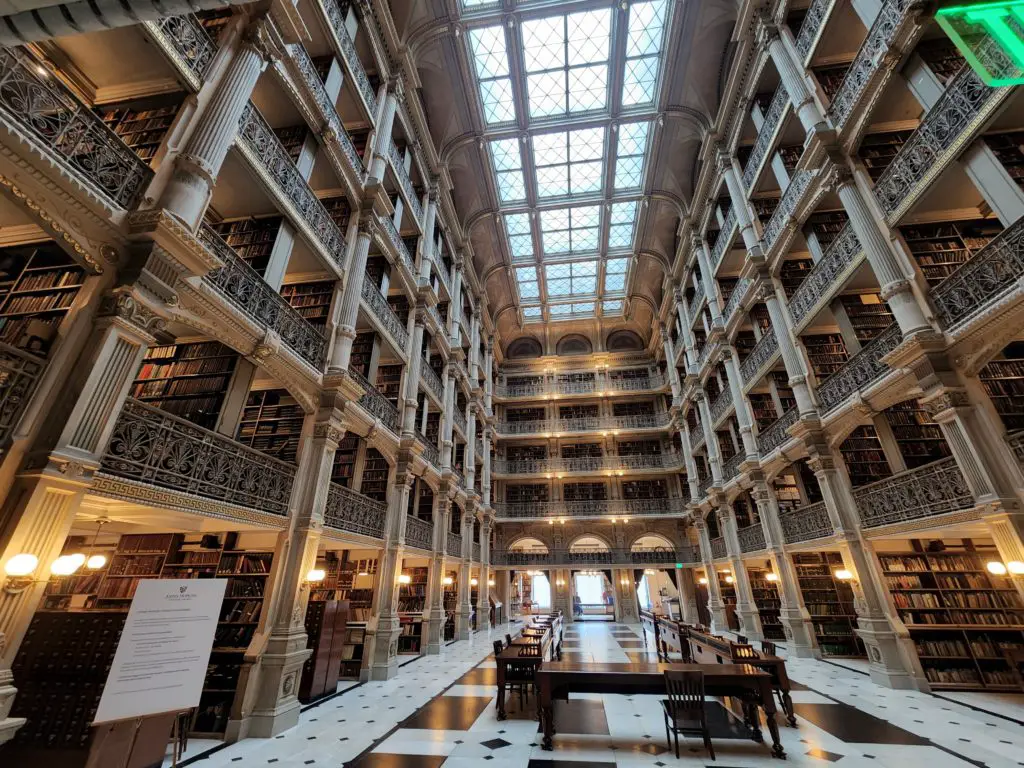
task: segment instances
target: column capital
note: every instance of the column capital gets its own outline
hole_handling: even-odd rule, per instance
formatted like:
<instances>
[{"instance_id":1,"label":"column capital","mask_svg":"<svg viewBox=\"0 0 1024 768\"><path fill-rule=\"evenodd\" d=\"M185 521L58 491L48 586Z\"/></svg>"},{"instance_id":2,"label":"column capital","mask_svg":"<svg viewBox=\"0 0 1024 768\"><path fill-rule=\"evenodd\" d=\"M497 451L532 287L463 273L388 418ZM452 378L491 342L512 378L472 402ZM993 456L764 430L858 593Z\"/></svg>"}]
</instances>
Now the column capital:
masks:
<instances>
[{"instance_id":1,"label":"column capital","mask_svg":"<svg viewBox=\"0 0 1024 768\"><path fill-rule=\"evenodd\" d=\"M716 156L716 159L719 170L724 174L733 170L732 159L732 154L725 150L719 150Z\"/></svg>"},{"instance_id":2,"label":"column capital","mask_svg":"<svg viewBox=\"0 0 1024 768\"><path fill-rule=\"evenodd\" d=\"M327 421L318 422L314 425L313 434L314 439L323 439L332 444L335 449L344 437L346 432L345 428L336 421L332 419Z\"/></svg>"},{"instance_id":3,"label":"column capital","mask_svg":"<svg viewBox=\"0 0 1024 768\"><path fill-rule=\"evenodd\" d=\"M773 41L779 39L780 35L780 30L778 26L768 13L761 12L757 15L756 22L756 34L759 47L766 51Z\"/></svg>"},{"instance_id":4,"label":"column capital","mask_svg":"<svg viewBox=\"0 0 1024 768\"><path fill-rule=\"evenodd\" d=\"M824 187L837 192L840 188L854 183L853 173L845 163L840 158L833 158L826 172L824 180Z\"/></svg>"},{"instance_id":5,"label":"column capital","mask_svg":"<svg viewBox=\"0 0 1024 768\"><path fill-rule=\"evenodd\" d=\"M283 58L284 52L282 47L283 41L265 16L261 16L250 23L243 32L242 39L245 45L255 51L263 60L265 64L270 65Z\"/></svg>"},{"instance_id":6,"label":"column capital","mask_svg":"<svg viewBox=\"0 0 1024 768\"><path fill-rule=\"evenodd\" d=\"M121 285L102 297L98 316L115 318L139 332L147 336L160 332L165 326L165 321L135 294L133 288Z\"/></svg>"},{"instance_id":7,"label":"column capital","mask_svg":"<svg viewBox=\"0 0 1024 768\"><path fill-rule=\"evenodd\" d=\"M971 407L966 391L960 388L941 387L925 394L919 401L923 409L936 422L948 421L955 417L957 409Z\"/></svg>"}]
</instances>

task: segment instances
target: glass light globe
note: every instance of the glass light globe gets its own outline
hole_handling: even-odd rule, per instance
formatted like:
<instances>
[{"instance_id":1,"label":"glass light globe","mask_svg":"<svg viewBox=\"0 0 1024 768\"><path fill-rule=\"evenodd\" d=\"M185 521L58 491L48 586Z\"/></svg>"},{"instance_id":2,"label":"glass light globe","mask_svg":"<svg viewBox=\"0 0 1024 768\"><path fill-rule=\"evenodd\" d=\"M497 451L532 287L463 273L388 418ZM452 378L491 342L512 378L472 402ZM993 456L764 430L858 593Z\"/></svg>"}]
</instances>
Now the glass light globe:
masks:
<instances>
[{"instance_id":1,"label":"glass light globe","mask_svg":"<svg viewBox=\"0 0 1024 768\"><path fill-rule=\"evenodd\" d=\"M326 573L324 569L316 568L312 568L306 575L306 581L312 583L318 583L323 581L326 577Z\"/></svg>"},{"instance_id":2,"label":"glass light globe","mask_svg":"<svg viewBox=\"0 0 1024 768\"><path fill-rule=\"evenodd\" d=\"M734 582L734 578L731 576L726 576L724 581L728 584L732 584Z\"/></svg>"},{"instance_id":3,"label":"glass light globe","mask_svg":"<svg viewBox=\"0 0 1024 768\"><path fill-rule=\"evenodd\" d=\"M53 575L60 576L67 576L72 574L79 568L81 564L75 555L64 555L56 559L50 566L50 570Z\"/></svg>"},{"instance_id":4,"label":"glass light globe","mask_svg":"<svg viewBox=\"0 0 1024 768\"><path fill-rule=\"evenodd\" d=\"M1006 564L1010 574L1015 575L1020 575L1024 574L1024 562L1015 560L1009 562Z\"/></svg>"},{"instance_id":5,"label":"glass light globe","mask_svg":"<svg viewBox=\"0 0 1024 768\"><path fill-rule=\"evenodd\" d=\"M5 563L4 570L7 575L13 577L24 577L29 575L35 570L38 565L38 559L34 554L22 553L14 556Z\"/></svg>"},{"instance_id":6,"label":"glass light globe","mask_svg":"<svg viewBox=\"0 0 1024 768\"><path fill-rule=\"evenodd\" d=\"M92 570L100 569L107 563L107 557L101 554L97 554L89 557L86 563L86 567Z\"/></svg>"},{"instance_id":7,"label":"glass light globe","mask_svg":"<svg viewBox=\"0 0 1024 768\"><path fill-rule=\"evenodd\" d=\"M851 571L847 569L839 569L834 572L835 578L844 581L848 581L853 579L853 575Z\"/></svg>"},{"instance_id":8,"label":"glass light globe","mask_svg":"<svg viewBox=\"0 0 1024 768\"><path fill-rule=\"evenodd\" d=\"M698 581L700 585L704 585L708 584L708 579L705 577L700 577Z\"/></svg>"},{"instance_id":9,"label":"glass light globe","mask_svg":"<svg viewBox=\"0 0 1024 768\"><path fill-rule=\"evenodd\" d=\"M766 581L772 582L776 582L778 579L778 575L773 572L768 572L765 577Z\"/></svg>"},{"instance_id":10,"label":"glass light globe","mask_svg":"<svg viewBox=\"0 0 1024 768\"><path fill-rule=\"evenodd\" d=\"M1008 570L1006 565L998 561L991 561L986 564L986 569L991 573L995 575L1006 575Z\"/></svg>"}]
</instances>

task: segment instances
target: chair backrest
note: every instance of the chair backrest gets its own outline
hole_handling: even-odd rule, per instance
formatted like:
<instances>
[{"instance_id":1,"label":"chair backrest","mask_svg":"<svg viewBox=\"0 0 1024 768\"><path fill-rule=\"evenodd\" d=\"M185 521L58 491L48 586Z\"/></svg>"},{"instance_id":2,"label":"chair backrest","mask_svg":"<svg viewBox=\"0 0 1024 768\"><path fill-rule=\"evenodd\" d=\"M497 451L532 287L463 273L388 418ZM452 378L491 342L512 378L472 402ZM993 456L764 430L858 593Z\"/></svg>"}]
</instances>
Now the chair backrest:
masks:
<instances>
[{"instance_id":1,"label":"chair backrest","mask_svg":"<svg viewBox=\"0 0 1024 768\"><path fill-rule=\"evenodd\" d=\"M754 659L759 658L758 654L750 644L738 644L734 643L732 646L732 657L734 660L739 659Z\"/></svg>"},{"instance_id":2,"label":"chair backrest","mask_svg":"<svg viewBox=\"0 0 1024 768\"><path fill-rule=\"evenodd\" d=\"M521 646L519 656L522 657L540 657L541 653L541 645L532 643Z\"/></svg>"},{"instance_id":3,"label":"chair backrest","mask_svg":"<svg viewBox=\"0 0 1024 768\"><path fill-rule=\"evenodd\" d=\"M512 643L512 639L510 634L506 632L505 637L505 641L506 645L511 645Z\"/></svg>"},{"instance_id":4,"label":"chair backrest","mask_svg":"<svg viewBox=\"0 0 1024 768\"><path fill-rule=\"evenodd\" d=\"M743 644L748 644L749 642L748 638L745 636L737 633L736 638L737 638L736 642Z\"/></svg>"},{"instance_id":5,"label":"chair backrest","mask_svg":"<svg viewBox=\"0 0 1024 768\"><path fill-rule=\"evenodd\" d=\"M516 682L533 681L538 664L536 662L524 661L517 661L513 660L508 662L506 666L505 677L506 682Z\"/></svg>"},{"instance_id":6,"label":"chair backrest","mask_svg":"<svg viewBox=\"0 0 1024 768\"><path fill-rule=\"evenodd\" d=\"M776 647L775 643L767 640L761 640L761 647L762 653L768 656L777 656Z\"/></svg>"},{"instance_id":7,"label":"chair backrest","mask_svg":"<svg viewBox=\"0 0 1024 768\"><path fill-rule=\"evenodd\" d=\"M495 657L501 654L504 647L501 640L493 640L493 646Z\"/></svg>"},{"instance_id":8,"label":"chair backrest","mask_svg":"<svg viewBox=\"0 0 1024 768\"><path fill-rule=\"evenodd\" d=\"M691 670L665 670L664 675L670 708L674 714L696 712L703 713L705 700L704 679L703 672Z\"/></svg>"}]
</instances>

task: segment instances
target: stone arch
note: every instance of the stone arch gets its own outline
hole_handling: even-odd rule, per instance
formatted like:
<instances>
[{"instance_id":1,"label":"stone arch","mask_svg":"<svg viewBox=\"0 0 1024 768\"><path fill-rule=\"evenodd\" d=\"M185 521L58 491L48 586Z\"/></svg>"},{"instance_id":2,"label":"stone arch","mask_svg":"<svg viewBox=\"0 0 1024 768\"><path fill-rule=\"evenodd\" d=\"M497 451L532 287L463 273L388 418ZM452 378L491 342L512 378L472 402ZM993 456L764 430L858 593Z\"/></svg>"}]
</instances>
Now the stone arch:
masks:
<instances>
[{"instance_id":1,"label":"stone arch","mask_svg":"<svg viewBox=\"0 0 1024 768\"><path fill-rule=\"evenodd\" d=\"M643 351L645 347L643 340L638 334L630 330L616 330L608 335L606 342L606 349L608 352L629 351Z\"/></svg>"},{"instance_id":2,"label":"stone arch","mask_svg":"<svg viewBox=\"0 0 1024 768\"><path fill-rule=\"evenodd\" d=\"M545 555L550 552L550 548L548 544L535 536L526 534L518 537L508 544L507 552L521 551L525 551L528 546L530 551L535 551L539 552L542 547Z\"/></svg>"},{"instance_id":3,"label":"stone arch","mask_svg":"<svg viewBox=\"0 0 1024 768\"><path fill-rule=\"evenodd\" d=\"M591 354L593 351L593 346L590 340L581 334L568 334L557 341L556 349L556 355L580 355Z\"/></svg>"},{"instance_id":4,"label":"stone arch","mask_svg":"<svg viewBox=\"0 0 1024 768\"><path fill-rule=\"evenodd\" d=\"M588 532L579 535L569 542L567 549L571 552L576 551L611 551L614 547L604 536Z\"/></svg>"},{"instance_id":5,"label":"stone arch","mask_svg":"<svg viewBox=\"0 0 1024 768\"><path fill-rule=\"evenodd\" d=\"M543 355L543 347L540 341L533 337L525 336L511 341L506 349L506 357L510 359L521 359L538 358Z\"/></svg>"},{"instance_id":6,"label":"stone arch","mask_svg":"<svg viewBox=\"0 0 1024 768\"><path fill-rule=\"evenodd\" d=\"M654 532L644 532L635 538L630 545L630 551L645 550L654 550L675 551L675 546L671 540L663 534Z\"/></svg>"}]
</instances>

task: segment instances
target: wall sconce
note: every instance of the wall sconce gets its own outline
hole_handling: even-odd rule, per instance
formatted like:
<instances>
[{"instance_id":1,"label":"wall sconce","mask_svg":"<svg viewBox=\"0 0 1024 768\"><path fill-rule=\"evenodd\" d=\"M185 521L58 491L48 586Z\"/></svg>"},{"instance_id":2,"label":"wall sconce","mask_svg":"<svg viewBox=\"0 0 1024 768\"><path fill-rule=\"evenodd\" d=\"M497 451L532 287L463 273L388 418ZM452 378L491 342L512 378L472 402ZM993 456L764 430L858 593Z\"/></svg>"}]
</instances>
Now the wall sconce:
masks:
<instances>
[{"instance_id":1,"label":"wall sconce","mask_svg":"<svg viewBox=\"0 0 1024 768\"><path fill-rule=\"evenodd\" d=\"M370 575L368 571L359 571L358 576L362 577L366 577Z\"/></svg>"},{"instance_id":2,"label":"wall sconce","mask_svg":"<svg viewBox=\"0 0 1024 768\"><path fill-rule=\"evenodd\" d=\"M470 582L471 586L477 586L479 582L478 583L478 579L474 577L470 579Z\"/></svg>"},{"instance_id":3,"label":"wall sconce","mask_svg":"<svg viewBox=\"0 0 1024 768\"><path fill-rule=\"evenodd\" d=\"M643 574L649 575L653 575L657 572L653 569L645 569Z\"/></svg>"},{"instance_id":4,"label":"wall sconce","mask_svg":"<svg viewBox=\"0 0 1024 768\"><path fill-rule=\"evenodd\" d=\"M708 578L704 577L700 577L697 582L702 585L707 585L708 583Z\"/></svg>"},{"instance_id":5,"label":"wall sconce","mask_svg":"<svg viewBox=\"0 0 1024 768\"><path fill-rule=\"evenodd\" d=\"M841 581L852 581L854 577L853 573L847 569L839 569L834 572L835 578Z\"/></svg>"},{"instance_id":6,"label":"wall sconce","mask_svg":"<svg viewBox=\"0 0 1024 768\"><path fill-rule=\"evenodd\" d=\"M622 518L622 523L625 524L629 522L629 518Z\"/></svg>"},{"instance_id":7,"label":"wall sconce","mask_svg":"<svg viewBox=\"0 0 1024 768\"><path fill-rule=\"evenodd\" d=\"M487 584L490 588L496 585L496 582L492 579L488 579Z\"/></svg>"},{"instance_id":8,"label":"wall sconce","mask_svg":"<svg viewBox=\"0 0 1024 768\"><path fill-rule=\"evenodd\" d=\"M324 580L326 576L326 571L321 568L312 568L307 573L305 577L305 582L307 585L318 584Z\"/></svg>"},{"instance_id":9,"label":"wall sconce","mask_svg":"<svg viewBox=\"0 0 1024 768\"><path fill-rule=\"evenodd\" d=\"M454 583L454 579L453 578L449 576L445 576L442 580L443 585L448 586L452 585Z\"/></svg>"},{"instance_id":10,"label":"wall sconce","mask_svg":"<svg viewBox=\"0 0 1024 768\"><path fill-rule=\"evenodd\" d=\"M774 582L778 581L778 575L773 572L768 572L765 577L765 580L769 582Z\"/></svg>"},{"instance_id":11,"label":"wall sconce","mask_svg":"<svg viewBox=\"0 0 1024 768\"><path fill-rule=\"evenodd\" d=\"M411 583L411 575L403 573L398 576L398 583L401 584L406 585Z\"/></svg>"},{"instance_id":12,"label":"wall sconce","mask_svg":"<svg viewBox=\"0 0 1024 768\"><path fill-rule=\"evenodd\" d=\"M734 583L734 578L731 576L726 576L724 580L727 584L731 584Z\"/></svg>"},{"instance_id":13,"label":"wall sconce","mask_svg":"<svg viewBox=\"0 0 1024 768\"><path fill-rule=\"evenodd\" d=\"M998 561L990 561L986 563L986 570L993 575L1004 576L1008 574L1015 576L1024 575L1024 562L1014 560L1005 563Z\"/></svg>"}]
</instances>

